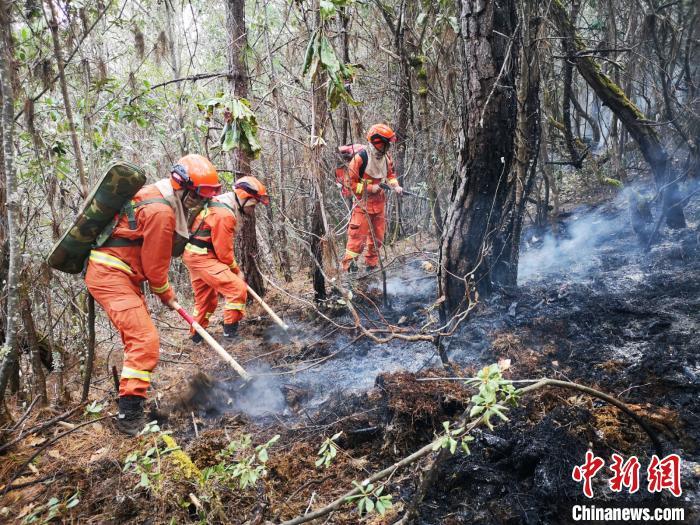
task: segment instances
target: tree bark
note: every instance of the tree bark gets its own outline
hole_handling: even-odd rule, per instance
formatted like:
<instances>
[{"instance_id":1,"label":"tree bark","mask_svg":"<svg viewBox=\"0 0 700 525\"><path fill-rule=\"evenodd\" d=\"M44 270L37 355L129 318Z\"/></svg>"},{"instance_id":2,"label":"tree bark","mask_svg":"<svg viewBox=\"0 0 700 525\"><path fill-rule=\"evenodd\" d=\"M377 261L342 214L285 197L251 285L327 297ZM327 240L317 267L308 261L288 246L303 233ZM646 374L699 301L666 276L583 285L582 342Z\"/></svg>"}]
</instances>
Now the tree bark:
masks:
<instances>
[{"instance_id":1,"label":"tree bark","mask_svg":"<svg viewBox=\"0 0 700 525\"><path fill-rule=\"evenodd\" d=\"M323 245L328 229L324 214L323 200L324 196L324 169L321 157L328 117L328 105L325 92L326 73L319 70L312 80L312 128L310 150L311 179L315 189L315 195L311 223L311 235L310 244L315 263L313 267L313 284L315 300L320 301L326 298L325 278L323 272ZM315 0L313 4L314 27L319 31L323 22L320 16L319 1Z\"/></svg>"},{"instance_id":2,"label":"tree bark","mask_svg":"<svg viewBox=\"0 0 700 525\"><path fill-rule=\"evenodd\" d=\"M684 228L686 224L682 205L682 201L675 178L670 174L670 159L653 126L648 125L648 121L640 110L624 93L621 88L606 75L590 56L581 56L576 53L587 48L580 39L560 0L553 0L550 11L567 48L568 59L573 61L581 75L601 99L619 119L638 144L642 154L652 170L656 184L663 196L663 211L668 226L672 228Z\"/></svg>"},{"instance_id":3,"label":"tree bark","mask_svg":"<svg viewBox=\"0 0 700 525\"><path fill-rule=\"evenodd\" d=\"M232 95L238 98L247 98L249 80L245 62L245 56L248 45L245 22L245 0L226 0L226 18L229 41L227 46L228 56L229 82ZM243 215L242 222L237 239L237 256L239 264L246 277L247 282L255 292L262 297L265 292L264 282L256 262L259 252L256 230L255 216L250 217ZM234 153L234 168L237 176L250 176L250 160L244 152L237 149Z\"/></svg>"},{"instance_id":4,"label":"tree bark","mask_svg":"<svg viewBox=\"0 0 700 525\"><path fill-rule=\"evenodd\" d=\"M29 350L31 362L32 376L33 398L40 398L39 406L48 406L48 399L45 376L42 367L39 344L29 298L26 291L23 292L20 306L22 318L26 334L27 343Z\"/></svg>"},{"instance_id":5,"label":"tree bark","mask_svg":"<svg viewBox=\"0 0 700 525\"><path fill-rule=\"evenodd\" d=\"M4 344L0 351L2 362L0 366L0 412L4 412L4 396L11 374L16 368L18 359L17 352L17 334L20 323L19 298L20 251L19 238L19 200L18 185L14 163L14 94L12 82L10 46L5 44L10 41L10 23L0 25L4 44L0 49L0 91L2 95L2 142L4 161L5 197L4 207L7 211L7 240L9 248L9 264L7 278L7 300L5 334ZM0 20L10 21L9 4L5 2L0 2ZM5 414L0 414L0 421L4 420Z\"/></svg>"},{"instance_id":6,"label":"tree bark","mask_svg":"<svg viewBox=\"0 0 700 525\"><path fill-rule=\"evenodd\" d=\"M277 141L277 170L275 200L282 216L281 220L275 222L272 210L272 205L269 206L269 217L279 244L278 250L281 269L286 283L292 282L291 267L291 262L288 250L288 242L284 219L286 211L286 191L284 185L284 143L282 133L276 135ZM264 33L270 71L271 92L275 103L275 122L277 130L281 132L282 126L280 111L282 103L277 83L276 71L269 39L267 3L264 9L266 29Z\"/></svg>"},{"instance_id":7,"label":"tree bark","mask_svg":"<svg viewBox=\"0 0 700 525\"><path fill-rule=\"evenodd\" d=\"M500 2L476 0L462 0L460 17L463 60L462 94L460 146L457 177L454 184L440 248L439 291L445 297L442 313L453 312L469 302L468 294L473 282L481 295L488 295L495 285L515 284L515 272L497 270L502 254L492 250L495 233L501 223L501 216L508 192L508 177L512 161L516 113L515 87L512 63L517 50L512 49L516 24L515 1L511 0Z\"/></svg>"},{"instance_id":8,"label":"tree bark","mask_svg":"<svg viewBox=\"0 0 700 525\"><path fill-rule=\"evenodd\" d=\"M520 50L520 69L517 85L517 118L515 146L515 179L511 184L513 197L508 226L505 237L508 257L508 271L517 273L523 218L527 201L531 193L536 175L539 144L541 137L541 123L539 93L540 89L540 59L538 47L544 36L541 31L544 26L543 20L536 13L536 4L531 0L524 0L519 3L521 10L522 44ZM506 280L511 281L513 276L505 276Z\"/></svg>"}]
</instances>

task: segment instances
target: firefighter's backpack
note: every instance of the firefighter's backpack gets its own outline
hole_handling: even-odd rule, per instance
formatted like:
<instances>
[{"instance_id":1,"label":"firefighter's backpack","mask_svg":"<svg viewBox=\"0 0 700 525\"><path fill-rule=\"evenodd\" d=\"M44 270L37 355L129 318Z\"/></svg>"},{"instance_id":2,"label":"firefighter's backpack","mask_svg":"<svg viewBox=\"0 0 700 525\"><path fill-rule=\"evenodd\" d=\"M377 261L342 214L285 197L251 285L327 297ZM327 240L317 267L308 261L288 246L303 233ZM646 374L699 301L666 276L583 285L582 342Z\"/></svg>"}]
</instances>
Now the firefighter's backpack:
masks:
<instances>
[{"instance_id":1,"label":"firefighter's backpack","mask_svg":"<svg viewBox=\"0 0 700 525\"><path fill-rule=\"evenodd\" d=\"M48 265L60 271L76 275L82 271L91 250L99 244L98 239L107 228L114 223L122 209L146 183L146 174L139 166L125 161L116 161L105 172L85 200L83 207L69 228L53 247L47 258Z\"/></svg>"}]
</instances>

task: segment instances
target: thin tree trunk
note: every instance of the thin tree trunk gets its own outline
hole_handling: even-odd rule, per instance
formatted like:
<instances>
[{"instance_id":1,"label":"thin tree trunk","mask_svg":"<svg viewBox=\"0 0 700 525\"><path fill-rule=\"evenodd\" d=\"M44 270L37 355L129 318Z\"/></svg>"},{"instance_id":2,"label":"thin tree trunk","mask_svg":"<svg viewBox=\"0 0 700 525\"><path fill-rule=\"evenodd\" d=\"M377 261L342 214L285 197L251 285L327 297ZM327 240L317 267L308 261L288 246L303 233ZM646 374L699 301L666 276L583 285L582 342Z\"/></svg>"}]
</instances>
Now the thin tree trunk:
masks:
<instances>
[{"instance_id":1,"label":"thin tree trunk","mask_svg":"<svg viewBox=\"0 0 700 525\"><path fill-rule=\"evenodd\" d=\"M324 215L323 201L324 195L324 172L321 155L324 142L326 124L328 119L328 106L325 93L326 72L318 71L312 80L312 127L310 151L310 157L311 177L316 191L311 223L311 237L310 242L312 254L316 261L313 268L313 285L315 298L318 302L326 298L325 278L323 274L323 246L325 235L328 231ZM314 28L320 29L322 23L318 0L313 3Z\"/></svg>"},{"instance_id":2,"label":"thin tree trunk","mask_svg":"<svg viewBox=\"0 0 700 525\"><path fill-rule=\"evenodd\" d=\"M276 135L277 141L277 164L275 201L277 201L282 219L275 223L272 212L272 205L270 205L270 220L279 242L278 250L281 269L286 283L292 283L291 262L288 250L288 242L284 218L286 211L286 192L284 186L284 143L282 133ZM276 72L269 37L269 29L264 32L270 70L271 89L275 106L275 122L277 130L281 132L282 128L280 110L282 103L277 84ZM268 5L265 3L265 23L268 24Z\"/></svg>"},{"instance_id":3,"label":"thin tree trunk","mask_svg":"<svg viewBox=\"0 0 700 525\"><path fill-rule=\"evenodd\" d=\"M48 399L45 376L42 366L38 338L32 313L30 301L25 290L20 303L21 314L23 322L30 354L31 362L33 399L40 398L39 406L48 406Z\"/></svg>"},{"instance_id":4,"label":"thin tree trunk","mask_svg":"<svg viewBox=\"0 0 700 525\"><path fill-rule=\"evenodd\" d=\"M227 48L228 52L229 84L233 96L240 98L247 98L249 80L245 62L245 56L247 48L247 38L245 22L245 0L226 0L227 25L229 42ZM246 281L256 293L262 297L265 292L264 282L256 263L259 252L257 237L255 216L248 216L244 215L241 227L237 236L237 252L239 259L239 263L246 277ZM234 153L234 165L237 176L250 176L250 160L244 151L237 149Z\"/></svg>"},{"instance_id":5,"label":"thin tree trunk","mask_svg":"<svg viewBox=\"0 0 700 525\"><path fill-rule=\"evenodd\" d=\"M0 369L0 417L0 422L5 419L4 396L11 374L16 368L18 360L17 351L17 334L20 323L19 298L20 251L19 238L19 194L14 162L14 95L12 82L10 46L4 44L10 41L9 4L2 2L0 6L0 20L8 23L0 23L0 30L3 34L3 45L0 49L0 90L2 94L2 142L4 161L4 172L6 201L3 203L7 212L7 240L9 248L9 264L7 278L7 295L6 324L4 328L5 339L1 351L2 362Z\"/></svg>"},{"instance_id":6,"label":"thin tree trunk","mask_svg":"<svg viewBox=\"0 0 700 525\"><path fill-rule=\"evenodd\" d=\"M513 58L518 49L512 49L516 24L515 1L511 0L498 3L475 0L462 0L460 19L464 72L462 76L463 90L461 109L462 126L457 177L454 184L440 249L439 290L444 299L442 313L454 312L470 301L470 289L475 286L481 295L488 295L495 285L509 285L515 282L515 274L496 270L502 254L492 249L494 233L500 226L504 204L509 193L508 177L513 157L513 143L516 114L514 75L512 69ZM497 276L498 282L491 282Z\"/></svg>"},{"instance_id":7,"label":"thin tree trunk","mask_svg":"<svg viewBox=\"0 0 700 525\"><path fill-rule=\"evenodd\" d=\"M74 151L81 189L81 197L84 198L88 195L88 185L82 153L74 121L73 115L64 68L64 61L58 31L58 18L57 7L54 0L49 0L51 18L46 20L52 36L54 55L57 65L60 84L65 108L66 118L69 128Z\"/></svg>"},{"instance_id":8,"label":"thin tree trunk","mask_svg":"<svg viewBox=\"0 0 700 525\"><path fill-rule=\"evenodd\" d=\"M536 6L532 0L522 0L519 4L522 10L520 18L522 30L522 43L520 51L520 70L517 89L518 110L517 114L515 167L514 198L508 238L509 250L508 271L513 272L517 275L523 219L526 204L534 185L541 134L541 123L539 97L540 83L540 59L538 47L544 36L541 31L544 26L543 20L536 13ZM504 277L505 280L512 280L512 277Z\"/></svg>"}]
</instances>

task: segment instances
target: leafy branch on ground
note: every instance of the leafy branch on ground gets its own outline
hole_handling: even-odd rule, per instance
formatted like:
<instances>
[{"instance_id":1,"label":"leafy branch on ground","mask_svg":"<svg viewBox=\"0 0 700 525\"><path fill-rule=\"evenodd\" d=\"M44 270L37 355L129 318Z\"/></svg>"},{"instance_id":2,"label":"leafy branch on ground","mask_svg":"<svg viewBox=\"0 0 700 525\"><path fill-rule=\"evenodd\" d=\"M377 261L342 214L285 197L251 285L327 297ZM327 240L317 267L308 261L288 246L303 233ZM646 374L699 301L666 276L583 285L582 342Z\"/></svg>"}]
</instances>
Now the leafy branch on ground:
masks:
<instances>
[{"instance_id":1,"label":"leafy branch on ground","mask_svg":"<svg viewBox=\"0 0 700 525\"><path fill-rule=\"evenodd\" d=\"M211 482L221 484L230 488L234 488L236 484L242 490L255 486L256 482L267 474L266 465L269 458L268 449L279 440L280 436L276 435L267 442L257 446L252 447L252 437L248 433L240 439L231 441L227 447L217 454L217 459L221 460L215 465L202 470L204 483Z\"/></svg>"},{"instance_id":2,"label":"leafy branch on ground","mask_svg":"<svg viewBox=\"0 0 700 525\"><path fill-rule=\"evenodd\" d=\"M328 468L331 464L336 456L339 448L335 442L341 435L342 431L337 433L330 438L326 438L321 445L318 452L319 459L315 463L315 467L321 467Z\"/></svg>"}]
</instances>

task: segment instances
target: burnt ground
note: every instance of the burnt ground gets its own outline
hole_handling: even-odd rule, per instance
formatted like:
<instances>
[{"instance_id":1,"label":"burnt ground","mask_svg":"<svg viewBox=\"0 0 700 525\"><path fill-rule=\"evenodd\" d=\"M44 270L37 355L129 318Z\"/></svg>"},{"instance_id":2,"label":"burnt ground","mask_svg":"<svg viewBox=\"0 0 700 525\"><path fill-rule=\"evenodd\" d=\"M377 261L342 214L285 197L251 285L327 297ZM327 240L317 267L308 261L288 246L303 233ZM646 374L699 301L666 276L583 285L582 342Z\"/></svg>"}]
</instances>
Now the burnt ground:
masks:
<instances>
[{"instance_id":1,"label":"burnt ground","mask_svg":"<svg viewBox=\"0 0 700 525\"><path fill-rule=\"evenodd\" d=\"M700 301L700 199L696 196L686 209L690 228L682 232L662 231L662 239L647 253L638 246L622 205L616 202L573 210L562 223L558 242L533 231L525 234L519 290L499 293L478 308L446 345L454 369L448 374L473 375L480 367L504 358L512 360L507 376L514 379L557 378L588 385L621 399L648 421L663 444L665 454L678 453L683 461L681 498L647 493L645 469L654 450L647 435L621 412L603 402L571 390L547 389L527 395L494 430L476 429L470 455L458 452L442 466L420 509L419 524L569 524L572 505L687 508L685 523L700 523L700 406L699 321ZM147 448L146 440L121 441L102 425L35 462L37 473L24 472L21 483L53 475L51 481L13 492L0 502L3 518L23 517L53 496L64 500L79 489L81 503L62 515L79 523L168 523L175 522L248 523L281 522L322 506L352 488L351 482L387 466L432 440L445 420L455 420L469 405L471 393L458 382L416 382L416 376L445 376L432 343L395 341L379 346L319 320L311 311L295 309L284 312L296 330L290 342L251 316L242 331L242 342L229 349L261 378L255 388L240 394L229 372L202 351L191 351L189 357L197 366L165 366L156 392L154 412L199 469L216 464L216 454L241 434L251 434L256 445L278 433L281 440L271 448L267 477L248 492L215 485L216 495L182 475L167 476L154 490L135 489L138 478L123 471L124 459L134 448ZM406 255L391 265L387 282L393 308L381 310L385 319L398 326L422 326L434 313L435 286L424 259ZM609 465L612 453L638 457L642 466L641 488L635 495L612 493L607 487L608 472L601 471L594 481L595 499L587 500L571 477L573 466L581 464L589 447ZM333 514L327 523L393 523L415 493L419 469L410 467L393 475L386 489L393 495L394 507L385 518L360 518L350 505ZM357 286L358 306L371 321L379 318L373 304L380 305L377 280ZM340 454L327 470L314 467L322 439L341 431ZM198 383L195 397L187 388L175 395L176 387L198 367L211 377ZM2 477L33 450L15 450L2 467ZM327 312L341 326L350 323L341 306ZM197 494L200 508L188 497Z\"/></svg>"}]
</instances>

